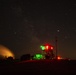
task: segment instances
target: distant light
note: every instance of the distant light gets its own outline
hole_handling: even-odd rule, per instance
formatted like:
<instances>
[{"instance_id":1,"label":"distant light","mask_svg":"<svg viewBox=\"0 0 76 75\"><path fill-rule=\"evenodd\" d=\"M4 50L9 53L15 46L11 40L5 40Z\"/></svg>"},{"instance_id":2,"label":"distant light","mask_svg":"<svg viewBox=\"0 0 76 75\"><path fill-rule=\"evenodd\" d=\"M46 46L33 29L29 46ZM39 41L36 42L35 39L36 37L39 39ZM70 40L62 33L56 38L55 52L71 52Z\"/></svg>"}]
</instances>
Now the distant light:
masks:
<instances>
[{"instance_id":1,"label":"distant light","mask_svg":"<svg viewBox=\"0 0 76 75\"><path fill-rule=\"evenodd\" d=\"M49 48L48 44L46 47L45 45L45 49L48 50Z\"/></svg>"},{"instance_id":2,"label":"distant light","mask_svg":"<svg viewBox=\"0 0 76 75\"><path fill-rule=\"evenodd\" d=\"M36 54L34 55L34 59L40 60L38 59L43 59L43 55L41 54Z\"/></svg>"},{"instance_id":3,"label":"distant light","mask_svg":"<svg viewBox=\"0 0 76 75\"><path fill-rule=\"evenodd\" d=\"M48 50L53 50L53 46L49 45L45 45L45 49Z\"/></svg>"},{"instance_id":4,"label":"distant light","mask_svg":"<svg viewBox=\"0 0 76 75\"><path fill-rule=\"evenodd\" d=\"M52 51L53 47L51 47L51 49Z\"/></svg>"},{"instance_id":5,"label":"distant light","mask_svg":"<svg viewBox=\"0 0 76 75\"><path fill-rule=\"evenodd\" d=\"M43 50L45 50L45 46L41 46L39 47Z\"/></svg>"},{"instance_id":6,"label":"distant light","mask_svg":"<svg viewBox=\"0 0 76 75\"><path fill-rule=\"evenodd\" d=\"M58 56L57 59L60 60L62 58Z\"/></svg>"},{"instance_id":7,"label":"distant light","mask_svg":"<svg viewBox=\"0 0 76 75\"><path fill-rule=\"evenodd\" d=\"M62 57L58 56L57 58L58 60L62 59Z\"/></svg>"},{"instance_id":8,"label":"distant light","mask_svg":"<svg viewBox=\"0 0 76 75\"><path fill-rule=\"evenodd\" d=\"M57 31L58 32L60 32L59 28Z\"/></svg>"}]
</instances>

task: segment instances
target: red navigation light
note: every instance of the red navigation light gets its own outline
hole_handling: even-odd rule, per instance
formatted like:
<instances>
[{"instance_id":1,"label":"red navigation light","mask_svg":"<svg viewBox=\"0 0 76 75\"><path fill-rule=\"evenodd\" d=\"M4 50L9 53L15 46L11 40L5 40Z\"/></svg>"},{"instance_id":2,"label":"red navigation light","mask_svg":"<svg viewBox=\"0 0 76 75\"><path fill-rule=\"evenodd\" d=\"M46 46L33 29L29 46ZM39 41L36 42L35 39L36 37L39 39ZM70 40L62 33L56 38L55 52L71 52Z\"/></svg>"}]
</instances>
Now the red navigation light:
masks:
<instances>
[{"instance_id":1,"label":"red navigation light","mask_svg":"<svg viewBox=\"0 0 76 75\"><path fill-rule=\"evenodd\" d=\"M60 60L60 57L58 55L57 59Z\"/></svg>"},{"instance_id":2,"label":"red navigation light","mask_svg":"<svg viewBox=\"0 0 76 75\"><path fill-rule=\"evenodd\" d=\"M50 50L48 51L53 50L53 46L49 45L50 44L46 44L42 46L40 46L42 50Z\"/></svg>"},{"instance_id":3,"label":"red navigation light","mask_svg":"<svg viewBox=\"0 0 76 75\"><path fill-rule=\"evenodd\" d=\"M53 47L51 47L51 50L53 50Z\"/></svg>"},{"instance_id":4,"label":"red navigation light","mask_svg":"<svg viewBox=\"0 0 76 75\"><path fill-rule=\"evenodd\" d=\"M59 55L57 58L58 60L62 59Z\"/></svg>"},{"instance_id":5,"label":"red navigation light","mask_svg":"<svg viewBox=\"0 0 76 75\"><path fill-rule=\"evenodd\" d=\"M48 44L46 47L45 45L45 49L48 50L49 48Z\"/></svg>"}]
</instances>

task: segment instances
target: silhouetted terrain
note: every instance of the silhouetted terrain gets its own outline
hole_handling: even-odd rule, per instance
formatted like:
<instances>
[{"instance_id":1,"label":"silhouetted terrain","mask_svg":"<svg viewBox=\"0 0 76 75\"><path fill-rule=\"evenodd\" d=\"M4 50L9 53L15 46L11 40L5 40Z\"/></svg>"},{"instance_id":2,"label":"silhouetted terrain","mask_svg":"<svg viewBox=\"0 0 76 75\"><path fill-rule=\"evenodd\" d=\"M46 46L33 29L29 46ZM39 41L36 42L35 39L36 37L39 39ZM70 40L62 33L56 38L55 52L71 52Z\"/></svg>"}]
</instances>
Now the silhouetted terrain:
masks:
<instances>
[{"instance_id":1,"label":"silhouetted terrain","mask_svg":"<svg viewBox=\"0 0 76 75\"><path fill-rule=\"evenodd\" d=\"M54 74L58 75L59 73L59 75L64 74L64 75L69 74L73 74L71 75L76 74L76 60L26 60L28 61L15 62L5 63L7 62L3 63L0 63L0 75L6 74L9 75L7 74L12 75L40 75L38 74L43 75L56 75Z\"/></svg>"}]
</instances>

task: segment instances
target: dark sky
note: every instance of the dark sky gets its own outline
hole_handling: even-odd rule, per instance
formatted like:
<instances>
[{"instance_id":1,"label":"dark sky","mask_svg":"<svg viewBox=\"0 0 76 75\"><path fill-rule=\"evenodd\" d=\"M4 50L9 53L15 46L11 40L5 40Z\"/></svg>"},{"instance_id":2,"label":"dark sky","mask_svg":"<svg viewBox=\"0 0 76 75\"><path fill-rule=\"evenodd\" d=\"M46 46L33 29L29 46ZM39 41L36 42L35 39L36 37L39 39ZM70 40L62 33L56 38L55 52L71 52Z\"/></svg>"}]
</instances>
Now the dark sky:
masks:
<instances>
[{"instance_id":1,"label":"dark sky","mask_svg":"<svg viewBox=\"0 0 76 75\"><path fill-rule=\"evenodd\" d=\"M0 44L4 45L5 46L11 50L15 54L16 58L19 58L22 54L26 54L28 53L32 54L37 53L41 53L40 45L42 45L46 43L49 43L53 45L55 51L55 36L59 37L58 38L58 55L59 55L65 58L65 57L69 58L76 59L76 2L75 4L74 0L65 1L59 0L61 1L57 0L53 1L49 0L30 0L32 1L28 0L0 0Z\"/></svg>"}]
</instances>

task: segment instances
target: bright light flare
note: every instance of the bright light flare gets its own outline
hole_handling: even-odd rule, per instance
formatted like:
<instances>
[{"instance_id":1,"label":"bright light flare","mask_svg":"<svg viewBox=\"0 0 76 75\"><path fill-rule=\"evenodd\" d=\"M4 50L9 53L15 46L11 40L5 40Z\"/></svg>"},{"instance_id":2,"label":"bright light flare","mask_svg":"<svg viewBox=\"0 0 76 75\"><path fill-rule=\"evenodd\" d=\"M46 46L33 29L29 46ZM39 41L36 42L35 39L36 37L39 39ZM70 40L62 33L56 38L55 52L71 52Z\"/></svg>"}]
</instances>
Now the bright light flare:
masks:
<instances>
[{"instance_id":1,"label":"bright light flare","mask_svg":"<svg viewBox=\"0 0 76 75\"><path fill-rule=\"evenodd\" d=\"M49 48L48 44L46 47L45 45L45 49L48 50Z\"/></svg>"},{"instance_id":2,"label":"bright light flare","mask_svg":"<svg viewBox=\"0 0 76 75\"><path fill-rule=\"evenodd\" d=\"M62 59L59 55L57 58L58 60Z\"/></svg>"},{"instance_id":3,"label":"bright light flare","mask_svg":"<svg viewBox=\"0 0 76 75\"><path fill-rule=\"evenodd\" d=\"M0 46L0 56L3 56L4 58L7 57L5 58L11 57L15 58L14 54L12 53L14 52L12 52L7 48L1 45Z\"/></svg>"}]
</instances>

